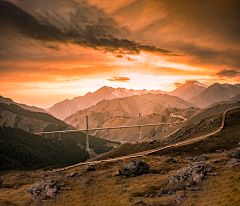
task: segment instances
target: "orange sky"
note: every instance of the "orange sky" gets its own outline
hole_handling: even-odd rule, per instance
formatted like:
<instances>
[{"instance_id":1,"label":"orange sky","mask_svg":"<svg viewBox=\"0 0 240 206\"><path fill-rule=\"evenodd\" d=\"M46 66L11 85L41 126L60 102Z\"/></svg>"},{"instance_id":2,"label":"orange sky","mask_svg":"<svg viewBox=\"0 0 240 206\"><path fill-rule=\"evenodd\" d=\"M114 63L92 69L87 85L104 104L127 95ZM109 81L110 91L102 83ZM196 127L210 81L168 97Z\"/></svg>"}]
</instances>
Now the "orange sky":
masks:
<instances>
[{"instance_id":1,"label":"orange sky","mask_svg":"<svg viewBox=\"0 0 240 206\"><path fill-rule=\"evenodd\" d=\"M103 86L121 87L139 89L171 91L189 79L194 79L209 85L215 82L236 84L240 82L240 15L239 10L240 4L238 0L225 1L221 0L190 1L166 0L90 0L86 1L74 0L27 0L23 1L17 0L2 0L0 4L0 95L11 98L15 101L41 107L50 107L56 102L82 95L90 91L92 92Z\"/></svg>"}]
</instances>

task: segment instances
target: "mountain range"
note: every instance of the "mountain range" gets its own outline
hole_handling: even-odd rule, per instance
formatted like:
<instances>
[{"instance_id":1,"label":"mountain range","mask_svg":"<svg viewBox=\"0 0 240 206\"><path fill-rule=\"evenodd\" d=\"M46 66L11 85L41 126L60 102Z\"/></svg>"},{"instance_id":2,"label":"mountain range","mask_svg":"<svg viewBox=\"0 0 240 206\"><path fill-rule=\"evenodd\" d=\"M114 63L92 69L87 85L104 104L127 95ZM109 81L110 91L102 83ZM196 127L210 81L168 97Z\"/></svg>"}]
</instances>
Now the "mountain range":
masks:
<instances>
[{"instance_id":1,"label":"mountain range","mask_svg":"<svg viewBox=\"0 0 240 206\"><path fill-rule=\"evenodd\" d=\"M92 93L90 92L83 96L76 97L71 100L67 99L63 101L59 102L55 104L51 107L46 110L51 113L54 116L62 120L74 113L80 110L82 110L90 107L94 105L103 100L109 100L137 95L143 95L141 94L151 93L155 94L160 93L164 93L164 92L160 90L156 90L148 91L144 89L145 90L137 90L121 88L114 88L105 86Z\"/></svg>"},{"instance_id":2,"label":"mountain range","mask_svg":"<svg viewBox=\"0 0 240 206\"><path fill-rule=\"evenodd\" d=\"M90 92L83 96L76 97L70 100L68 99L62 101L55 104L51 107L45 110L54 116L62 120L68 117L78 111L86 109L91 107L95 105L103 100L110 100L132 96L137 95L137 96L149 93L154 94L166 94L178 97L184 100L189 102L189 105L200 108L206 107L216 102L223 101L227 101L235 96L240 93L240 84L230 85L232 84L220 84L216 83L212 85L208 86L201 83L197 81L188 81L188 82L171 92L166 92L159 90L153 90L149 91L145 90L137 90L121 88L114 88L105 86L92 93Z\"/></svg>"}]
</instances>

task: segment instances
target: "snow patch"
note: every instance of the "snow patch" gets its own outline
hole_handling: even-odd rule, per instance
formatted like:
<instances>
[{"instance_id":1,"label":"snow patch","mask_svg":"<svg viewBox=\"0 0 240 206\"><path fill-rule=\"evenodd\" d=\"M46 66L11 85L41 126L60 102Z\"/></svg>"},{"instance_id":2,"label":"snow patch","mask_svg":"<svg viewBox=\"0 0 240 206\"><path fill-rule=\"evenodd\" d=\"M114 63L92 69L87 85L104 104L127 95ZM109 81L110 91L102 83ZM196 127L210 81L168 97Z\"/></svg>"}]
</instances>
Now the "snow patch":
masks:
<instances>
[{"instance_id":1,"label":"snow patch","mask_svg":"<svg viewBox=\"0 0 240 206\"><path fill-rule=\"evenodd\" d=\"M196 81L195 83L194 81L194 85L206 88L210 87L209 86Z\"/></svg>"}]
</instances>

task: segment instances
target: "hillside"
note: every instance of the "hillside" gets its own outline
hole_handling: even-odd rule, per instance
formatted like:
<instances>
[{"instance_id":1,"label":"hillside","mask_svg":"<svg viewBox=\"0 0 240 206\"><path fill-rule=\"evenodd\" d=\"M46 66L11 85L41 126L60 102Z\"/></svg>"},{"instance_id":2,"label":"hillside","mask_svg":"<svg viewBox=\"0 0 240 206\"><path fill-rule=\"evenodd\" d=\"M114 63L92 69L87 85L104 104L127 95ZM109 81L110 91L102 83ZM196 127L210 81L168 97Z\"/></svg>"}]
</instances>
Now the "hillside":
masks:
<instances>
[{"instance_id":1,"label":"hillside","mask_svg":"<svg viewBox=\"0 0 240 206\"><path fill-rule=\"evenodd\" d=\"M35 112L28 110L24 109L16 104L12 104L8 105L9 104L0 103L0 126L10 127L15 128L19 128L25 131L34 133L37 132L49 131L58 130L63 130L69 128L73 128L73 127L58 119L46 113L39 112Z\"/></svg>"},{"instance_id":2,"label":"hillside","mask_svg":"<svg viewBox=\"0 0 240 206\"><path fill-rule=\"evenodd\" d=\"M150 94L146 94L138 96L134 96L122 98L111 100L104 100L100 102L96 105L87 109L78 111L65 119L64 121L69 124L70 124L79 129L81 128L85 128L85 117L87 114L91 120L92 118L92 122L90 127L102 127L103 123L108 120L107 119L119 116L120 117L138 117L141 112L142 116L150 114L157 112L163 108L167 108L169 107L173 108L175 107L180 109L187 108L194 106L194 105L183 100L177 97L171 96L164 94L152 94L148 93Z\"/></svg>"},{"instance_id":3,"label":"hillside","mask_svg":"<svg viewBox=\"0 0 240 206\"><path fill-rule=\"evenodd\" d=\"M124 205L128 206L137 205L162 205L166 206L181 205L239 205L239 192L240 162L239 158L233 158L227 150L235 148L239 141L240 109L229 112L227 115L225 128L219 133L206 139L187 145L170 148L137 158L145 162L150 166L149 171L145 174L140 175L134 174L127 176L121 175L119 171L125 164L136 158L132 158L115 160L109 160L106 162L93 162L74 167L61 172L57 171L53 172L35 171L31 172L9 172L0 174L5 189L0 192L0 203L3 205L17 205L22 206L28 204L31 198L30 204L41 204L62 206L65 205L104 205L108 206L117 205ZM41 196L37 193L33 197L28 191L46 182L56 185L55 195L41 200ZM129 151L141 144L131 144L127 143L125 148ZM95 170L89 171L85 168L89 168L88 164L94 165ZM175 177L179 177L179 182L170 182ZM39 190L40 195L47 190ZM121 144L122 152L126 151ZM56 186L61 183L61 187Z\"/></svg>"},{"instance_id":4,"label":"hillside","mask_svg":"<svg viewBox=\"0 0 240 206\"><path fill-rule=\"evenodd\" d=\"M162 108L157 112L148 115L142 116L141 120L141 124L143 125L148 124L169 123L178 122L182 120L180 119L171 117L170 114L175 113L187 113L186 116L190 115L192 110L196 111L192 108L183 109L171 108ZM126 141L135 142L139 141L139 128L132 128L130 129L112 130L104 131L100 131L102 130L92 133L95 135L104 139L123 141ZM117 116L117 117L108 118L102 125L102 127L111 127L124 126L139 125L139 117L130 118L130 117L121 116ZM169 130L171 126L169 127L164 127L164 132L163 130L163 126L161 125L162 126L144 127L142 129L142 138L145 139L151 139L160 134Z\"/></svg>"},{"instance_id":5,"label":"hillside","mask_svg":"<svg viewBox=\"0 0 240 206\"><path fill-rule=\"evenodd\" d=\"M185 100L185 101L189 101L192 98L196 96L204 91L208 88L208 86L201 83L197 81L188 81L188 82L171 92L167 93L170 95L176 96Z\"/></svg>"},{"instance_id":6,"label":"hillside","mask_svg":"<svg viewBox=\"0 0 240 206\"><path fill-rule=\"evenodd\" d=\"M80 147L78 147L77 142L72 139L63 139L62 141L52 138L47 139L40 136L29 133L17 128L4 127L0 127L0 163L1 167L0 170L23 169L37 169L45 167L54 166L65 166L82 162L89 158L89 154L85 150Z\"/></svg>"},{"instance_id":7,"label":"hillside","mask_svg":"<svg viewBox=\"0 0 240 206\"><path fill-rule=\"evenodd\" d=\"M0 95L0 103L9 104L7 105L14 104L21 107L22 108L26 110L29 110L34 112L38 112L47 113L44 109L38 107L26 105L27 104L23 104L15 102L11 99L10 98L6 98Z\"/></svg>"},{"instance_id":8,"label":"hillside","mask_svg":"<svg viewBox=\"0 0 240 206\"><path fill-rule=\"evenodd\" d=\"M189 101L194 104L201 108L207 107L208 106L216 102L223 101L228 101L233 97L240 93L240 84L233 85L229 84L221 84L215 83L207 88L207 89L198 95L190 99Z\"/></svg>"},{"instance_id":9,"label":"hillside","mask_svg":"<svg viewBox=\"0 0 240 206\"><path fill-rule=\"evenodd\" d=\"M136 90L130 89L130 90L123 88L114 88L105 86L92 93L90 92L83 96L76 97L71 100L67 99L61 102L56 103L56 104L46 110L49 112L54 116L62 120L74 113L80 110L83 110L92 106L103 100L111 100L113 99L127 97L135 95L140 95L148 93L155 93L153 94L161 93L165 93L160 90L153 91L141 90Z\"/></svg>"}]
</instances>

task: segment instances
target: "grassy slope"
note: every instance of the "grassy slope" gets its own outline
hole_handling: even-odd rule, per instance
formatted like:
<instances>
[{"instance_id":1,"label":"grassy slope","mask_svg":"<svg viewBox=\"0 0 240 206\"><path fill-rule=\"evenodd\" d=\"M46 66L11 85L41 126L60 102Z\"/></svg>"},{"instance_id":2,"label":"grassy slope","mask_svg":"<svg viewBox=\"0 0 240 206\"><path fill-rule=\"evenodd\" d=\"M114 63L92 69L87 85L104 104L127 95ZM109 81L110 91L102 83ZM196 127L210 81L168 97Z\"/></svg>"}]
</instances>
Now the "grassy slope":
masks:
<instances>
[{"instance_id":1,"label":"grassy slope","mask_svg":"<svg viewBox=\"0 0 240 206\"><path fill-rule=\"evenodd\" d=\"M69 173L75 171L83 174L79 177L73 178L65 178L65 174L46 173L41 171L26 173L21 177L17 177L16 172L2 174L1 177L9 188L0 193L0 203L4 205L3 202L8 200L13 204L20 205L26 205L31 197L29 194L22 195L23 191L29 188L33 182L38 182L46 175L54 176L58 175L61 182L65 182L65 185L74 188L69 191L60 190L60 195L64 197L54 203L44 203L47 205L68 206L77 205L89 206L96 205L104 205L108 206L119 205L134 205L137 200L142 200L145 205L159 206L160 205L172 205L176 196L181 194L185 196L185 201L183 205L191 206L206 205L239 205L240 201L239 190L240 192L240 166L231 169L225 165L229 160L224 153L216 154L214 153L216 149L228 149L235 148L240 138L240 133L239 129L240 123L240 109L227 114L226 125L223 131L211 138L206 139L193 144L166 150L147 156L139 158L145 161L150 165L150 174L134 177L123 177L118 175L118 163L124 164L130 160L122 160L105 163L96 163L97 171L87 172L84 171L84 165L65 171ZM206 157L209 162L218 157L223 157L223 162L212 164L210 166L213 172L217 172L218 176L207 176L204 182L195 186L201 187L201 191L178 190L175 195L168 195L166 194L162 197L149 198L150 194L156 194L161 192L166 193L177 188L181 188L181 185L173 184L166 184L166 181L170 175L176 174L178 169L182 168L189 165L190 161L184 159L185 157L190 156L194 157L206 153ZM173 155L176 162L171 164L161 162L166 158ZM22 189L14 190L12 187L16 185L23 185ZM110 178L106 177L109 172L114 176ZM166 175L161 175L161 171L168 171ZM126 188L127 192L122 192L122 188Z\"/></svg>"}]
</instances>

